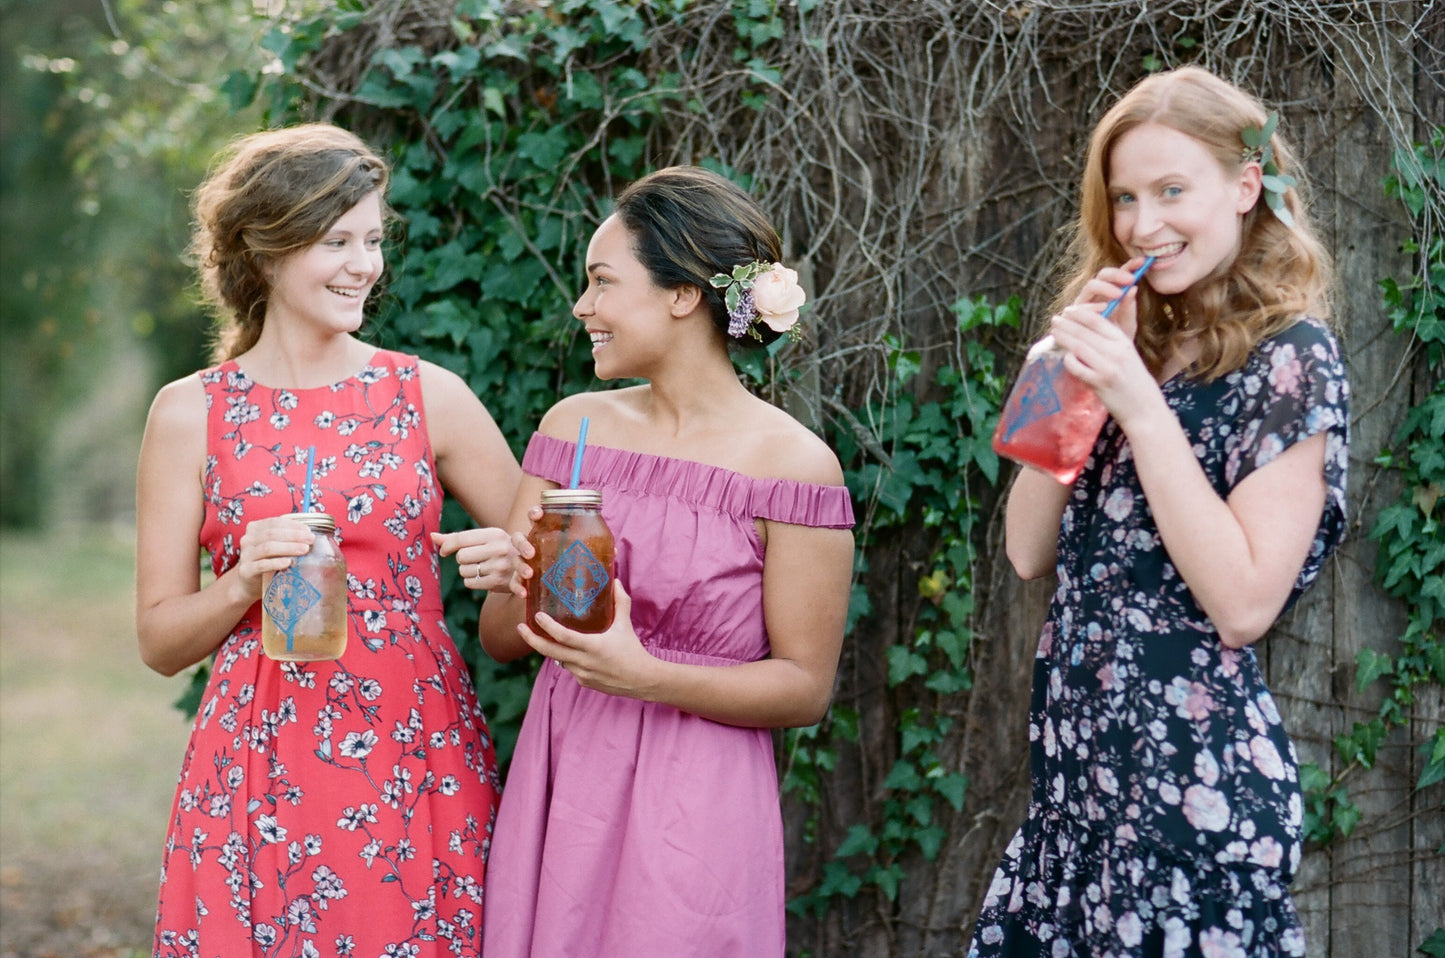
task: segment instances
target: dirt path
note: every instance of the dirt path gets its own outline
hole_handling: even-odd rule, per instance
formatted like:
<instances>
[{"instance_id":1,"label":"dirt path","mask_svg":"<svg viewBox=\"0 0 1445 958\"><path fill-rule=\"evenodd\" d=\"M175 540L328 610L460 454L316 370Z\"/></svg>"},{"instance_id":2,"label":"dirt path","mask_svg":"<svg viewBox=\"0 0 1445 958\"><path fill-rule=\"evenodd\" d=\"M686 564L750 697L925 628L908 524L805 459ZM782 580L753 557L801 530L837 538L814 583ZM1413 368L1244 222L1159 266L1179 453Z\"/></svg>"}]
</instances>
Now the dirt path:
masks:
<instances>
[{"instance_id":1,"label":"dirt path","mask_svg":"<svg viewBox=\"0 0 1445 958\"><path fill-rule=\"evenodd\" d=\"M185 684L183 678L165 679L144 668L137 655L132 622L132 548L129 535L104 529L84 537L58 535L47 540L0 537L0 958L135 958L149 954L160 854L175 781L188 730L186 721L169 705Z\"/></svg>"}]
</instances>

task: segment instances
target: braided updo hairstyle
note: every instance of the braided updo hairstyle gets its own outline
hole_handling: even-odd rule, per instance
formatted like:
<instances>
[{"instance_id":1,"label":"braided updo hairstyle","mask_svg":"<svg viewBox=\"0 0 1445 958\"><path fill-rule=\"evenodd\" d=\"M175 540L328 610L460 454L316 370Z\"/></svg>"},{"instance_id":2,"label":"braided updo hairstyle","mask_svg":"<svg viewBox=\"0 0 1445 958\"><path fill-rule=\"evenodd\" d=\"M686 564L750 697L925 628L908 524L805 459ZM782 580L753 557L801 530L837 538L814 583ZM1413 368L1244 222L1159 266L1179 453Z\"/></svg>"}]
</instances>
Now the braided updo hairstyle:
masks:
<instances>
[{"instance_id":1,"label":"braided updo hairstyle","mask_svg":"<svg viewBox=\"0 0 1445 958\"><path fill-rule=\"evenodd\" d=\"M629 185L617 198L615 212L633 239L634 251L655 285L669 290L688 283L700 289L716 325L726 336L730 320L722 291L711 286L711 276L731 273L735 266L758 261L769 263L781 262L782 250L779 236L758 204L743 189L717 173L699 167L676 166L659 170ZM728 340L743 349L767 346L782 334L759 322L753 325L761 339L746 336Z\"/></svg>"},{"instance_id":2,"label":"braided updo hairstyle","mask_svg":"<svg viewBox=\"0 0 1445 958\"><path fill-rule=\"evenodd\" d=\"M219 318L213 357L218 362L234 358L252 347L261 335L271 288L270 271L275 262L318 241L341 216L374 191L382 197L383 219L391 218L384 199L389 174L387 164L353 134L329 124L315 123L256 133L237 140L197 190L193 200L195 227L190 248L199 268L203 296Z\"/></svg>"}]
</instances>

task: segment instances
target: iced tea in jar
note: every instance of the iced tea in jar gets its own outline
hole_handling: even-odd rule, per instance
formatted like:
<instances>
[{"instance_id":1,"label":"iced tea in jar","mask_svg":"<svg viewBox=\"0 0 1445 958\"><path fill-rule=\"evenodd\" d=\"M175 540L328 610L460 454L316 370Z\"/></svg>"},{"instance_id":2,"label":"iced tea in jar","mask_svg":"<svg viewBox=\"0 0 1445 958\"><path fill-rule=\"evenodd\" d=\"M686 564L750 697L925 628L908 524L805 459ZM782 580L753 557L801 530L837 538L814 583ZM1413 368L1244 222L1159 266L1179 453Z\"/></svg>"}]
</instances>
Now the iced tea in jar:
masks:
<instances>
[{"instance_id":1,"label":"iced tea in jar","mask_svg":"<svg viewBox=\"0 0 1445 958\"><path fill-rule=\"evenodd\" d=\"M348 628L346 565L337 537L334 518L322 512L291 513L284 517L306 524L316 536L309 552L294 559L288 568L262 576L262 647L267 657L279 661L317 661L338 659L346 649Z\"/></svg>"},{"instance_id":2,"label":"iced tea in jar","mask_svg":"<svg viewBox=\"0 0 1445 958\"><path fill-rule=\"evenodd\" d=\"M613 621L612 583L614 555L614 538L601 513L602 496L598 490L555 489L543 491L541 498L542 517L533 525L528 538L536 553L528 562L533 575L527 582L527 624L536 632L546 635L536 624L537 612L546 612L561 624L576 631L594 633L605 631Z\"/></svg>"}]
</instances>

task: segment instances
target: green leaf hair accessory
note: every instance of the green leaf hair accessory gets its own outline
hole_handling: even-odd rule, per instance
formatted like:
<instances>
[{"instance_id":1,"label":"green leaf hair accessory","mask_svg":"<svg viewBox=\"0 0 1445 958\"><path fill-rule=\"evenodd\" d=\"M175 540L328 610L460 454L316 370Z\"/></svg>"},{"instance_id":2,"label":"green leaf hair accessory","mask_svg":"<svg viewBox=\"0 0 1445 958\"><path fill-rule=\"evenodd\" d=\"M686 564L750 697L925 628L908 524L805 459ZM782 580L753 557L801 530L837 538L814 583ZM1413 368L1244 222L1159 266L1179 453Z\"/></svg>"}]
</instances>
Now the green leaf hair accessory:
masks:
<instances>
[{"instance_id":1,"label":"green leaf hair accessory","mask_svg":"<svg viewBox=\"0 0 1445 958\"><path fill-rule=\"evenodd\" d=\"M1274 157L1271 140L1278 123L1278 114L1270 112L1263 127L1247 127L1240 132L1244 146L1241 158L1246 162L1256 162L1260 164L1262 175L1261 185L1267 205L1281 222L1292 229L1294 225L1292 215L1285 203L1285 192L1298 182L1294 177L1281 173Z\"/></svg>"},{"instance_id":2,"label":"green leaf hair accessory","mask_svg":"<svg viewBox=\"0 0 1445 958\"><path fill-rule=\"evenodd\" d=\"M806 296L798 282L797 272L776 263L753 262L733 267L731 274L719 273L710 278L711 286L722 290L729 319L728 332L734 339L749 335L761 342L762 337L757 328L759 322L795 341L801 339L801 331L796 324Z\"/></svg>"}]
</instances>

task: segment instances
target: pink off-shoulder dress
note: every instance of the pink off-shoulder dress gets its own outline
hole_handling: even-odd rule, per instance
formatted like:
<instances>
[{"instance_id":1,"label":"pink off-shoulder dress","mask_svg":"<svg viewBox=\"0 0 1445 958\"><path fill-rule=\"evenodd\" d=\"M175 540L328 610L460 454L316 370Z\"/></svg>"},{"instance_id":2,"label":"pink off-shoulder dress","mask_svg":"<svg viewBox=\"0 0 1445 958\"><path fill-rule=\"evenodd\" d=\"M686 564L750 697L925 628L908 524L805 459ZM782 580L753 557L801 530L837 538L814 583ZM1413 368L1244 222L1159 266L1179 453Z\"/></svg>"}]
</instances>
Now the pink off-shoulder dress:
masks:
<instances>
[{"instance_id":1,"label":"pink off-shoulder dress","mask_svg":"<svg viewBox=\"0 0 1445 958\"><path fill-rule=\"evenodd\" d=\"M652 956L782 956L785 945L783 835L771 731L724 725L666 706L584 689L562 667L548 660L536 681L507 779L489 863L483 927L487 958L648 958ZM616 572L632 599L632 622L650 654L673 661L723 667L761 659L770 653L762 606L763 551L755 519L826 528L851 528L854 516L846 488L750 477L711 465L588 445L579 485L602 491L604 516L617 542ZM522 461L525 472L565 485L570 480L575 444L536 434Z\"/></svg>"}]
</instances>

